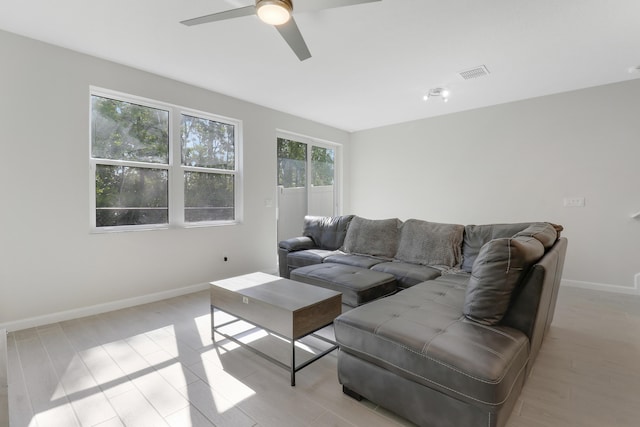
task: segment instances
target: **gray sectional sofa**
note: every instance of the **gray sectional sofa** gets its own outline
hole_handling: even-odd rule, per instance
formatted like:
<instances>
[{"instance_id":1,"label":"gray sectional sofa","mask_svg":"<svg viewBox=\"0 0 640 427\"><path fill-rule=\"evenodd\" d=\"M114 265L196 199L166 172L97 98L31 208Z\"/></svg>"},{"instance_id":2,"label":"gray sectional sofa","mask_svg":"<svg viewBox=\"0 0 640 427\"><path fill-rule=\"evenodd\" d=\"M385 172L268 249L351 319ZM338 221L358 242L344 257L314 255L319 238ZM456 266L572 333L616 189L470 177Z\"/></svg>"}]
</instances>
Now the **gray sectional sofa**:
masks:
<instances>
[{"instance_id":1,"label":"gray sectional sofa","mask_svg":"<svg viewBox=\"0 0 640 427\"><path fill-rule=\"evenodd\" d=\"M471 225L443 224L411 219L403 222L397 219L371 220L349 215L336 217L306 217L303 236L279 242L280 275L288 278L294 269L321 264L347 265L354 274L360 271L377 271L395 279L396 292L345 312L333 322L338 346L338 378L346 394L356 398L364 397L422 426L505 426L552 321L568 241L560 236L561 227L542 222L510 224ZM332 286L345 275L332 277ZM326 274L341 270L324 268Z\"/></svg>"}]
</instances>

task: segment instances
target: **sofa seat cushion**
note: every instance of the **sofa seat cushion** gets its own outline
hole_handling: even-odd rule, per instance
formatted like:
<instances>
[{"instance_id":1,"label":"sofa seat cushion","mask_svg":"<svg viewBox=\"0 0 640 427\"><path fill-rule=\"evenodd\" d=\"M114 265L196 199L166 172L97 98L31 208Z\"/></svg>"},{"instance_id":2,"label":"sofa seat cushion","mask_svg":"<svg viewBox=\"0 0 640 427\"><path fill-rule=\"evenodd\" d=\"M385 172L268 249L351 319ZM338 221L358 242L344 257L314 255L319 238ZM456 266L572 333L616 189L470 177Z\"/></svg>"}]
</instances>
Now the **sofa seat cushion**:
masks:
<instances>
[{"instance_id":1,"label":"sofa seat cushion","mask_svg":"<svg viewBox=\"0 0 640 427\"><path fill-rule=\"evenodd\" d=\"M465 288L436 280L401 291L397 294L344 313L334 321L336 339L342 351L348 352L406 378L461 400L476 404L487 405L492 408L500 405L506 401L516 383L524 373L529 351L529 341L522 332L505 326L489 327L469 321L461 314L465 295Z\"/></svg>"},{"instance_id":2,"label":"sofa seat cushion","mask_svg":"<svg viewBox=\"0 0 640 427\"><path fill-rule=\"evenodd\" d=\"M441 271L431 267L397 261L394 262L385 262L374 265L371 269L377 271L388 273L396 277L398 287L403 288L407 288L428 280L431 280L440 276Z\"/></svg>"},{"instance_id":3,"label":"sofa seat cushion","mask_svg":"<svg viewBox=\"0 0 640 427\"><path fill-rule=\"evenodd\" d=\"M396 291L396 280L392 275L352 266L334 263L326 263L318 265L312 265L296 269L291 272L291 279L297 281L318 286L337 291L342 293L342 303L354 307L381 297L389 295Z\"/></svg>"},{"instance_id":4,"label":"sofa seat cushion","mask_svg":"<svg viewBox=\"0 0 640 427\"><path fill-rule=\"evenodd\" d=\"M293 252L289 253L287 257L287 262L289 269L297 268L309 265L318 264L322 263L324 259L332 255L339 253L338 251L334 251L321 249L308 249L310 250L305 250Z\"/></svg>"},{"instance_id":5,"label":"sofa seat cushion","mask_svg":"<svg viewBox=\"0 0 640 427\"><path fill-rule=\"evenodd\" d=\"M323 262L328 263L334 263L354 266L366 269L369 269L375 265L386 261L379 258L369 256L348 254L343 253L339 253L326 257Z\"/></svg>"},{"instance_id":6,"label":"sofa seat cushion","mask_svg":"<svg viewBox=\"0 0 640 427\"><path fill-rule=\"evenodd\" d=\"M461 286L466 288L469 281L471 277L471 274L461 271L451 273L453 272L445 272L439 277L437 279L439 283L446 283L458 286Z\"/></svg>"}]
</instances>

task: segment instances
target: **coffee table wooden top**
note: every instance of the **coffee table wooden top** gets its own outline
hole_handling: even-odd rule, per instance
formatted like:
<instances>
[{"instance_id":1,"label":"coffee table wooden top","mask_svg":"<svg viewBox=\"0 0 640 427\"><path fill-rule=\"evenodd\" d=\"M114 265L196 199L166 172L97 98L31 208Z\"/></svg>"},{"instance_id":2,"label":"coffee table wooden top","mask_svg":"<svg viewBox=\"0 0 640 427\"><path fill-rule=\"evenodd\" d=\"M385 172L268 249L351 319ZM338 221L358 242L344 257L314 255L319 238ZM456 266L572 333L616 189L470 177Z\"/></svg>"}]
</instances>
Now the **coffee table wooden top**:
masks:
<instances>
[{"instance_id":1,"label":"coffee table wooden top","mask_svg":"<svg viewBox=\"0 0 640 427\"><path fill-rule=\"evenodd\" d=\"M213 282L210 283L214 286L228 290L240 295L257 300L292 311L298 310L340 294L339 292L267 274L258 272Z\"/></svg>"},{"instance_id":2,"label":"coffee table wooden top","mask_svg":"<svg viewBox=\"0 0 640 427\"><path fill-rule=\"evenodd\" d=\"M341 312L341 293L323 288L263 273L253 273L217 281L211 282L211 305L233 315L238 316L250 322L281 334L288 338L297 339L326 325L330 324Z\"/></svg>"}]
</instances>

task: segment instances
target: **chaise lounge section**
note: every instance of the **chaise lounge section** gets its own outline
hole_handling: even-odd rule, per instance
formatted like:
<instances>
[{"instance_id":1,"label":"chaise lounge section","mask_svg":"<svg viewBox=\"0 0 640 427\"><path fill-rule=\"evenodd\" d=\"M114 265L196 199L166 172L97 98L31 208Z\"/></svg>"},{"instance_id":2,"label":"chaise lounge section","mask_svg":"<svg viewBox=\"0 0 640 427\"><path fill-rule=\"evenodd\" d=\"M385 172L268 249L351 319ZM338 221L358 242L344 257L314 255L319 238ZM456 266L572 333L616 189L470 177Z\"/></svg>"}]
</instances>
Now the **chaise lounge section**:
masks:
<instances>
[{"instance_id":1,"label":"chaise lounge section","mask_svg":"<svg viewBox=\"0 0 640 427\"><path fill-rule=\"evenodd\" d=\"M382 272L395 278L398 292L388 297L375 296L372 301L344 313L334 321L336 338L340 347L338 355L338 377L345 393L356 398L364 397L422 426L504 426L531 369L552 320L568 241L559 236L560 226L540 222L511 224L471 225L440 224L417 220L369 220L353 216L328 218L309 217L306 221L305 236L280 243L281 273L312 284L306 276L296 274L296 268L315 265L301 270L323 270L328 264L347 265L356 270ZM326 227L331 230L332 240L329 245L316 234ZM331 276L329 268L325 280L341 283L340 275ZM307 249L289 250L297 244L306 245ZM295 252L312 251L313 257Z\"/></svg>"}]
</instances>

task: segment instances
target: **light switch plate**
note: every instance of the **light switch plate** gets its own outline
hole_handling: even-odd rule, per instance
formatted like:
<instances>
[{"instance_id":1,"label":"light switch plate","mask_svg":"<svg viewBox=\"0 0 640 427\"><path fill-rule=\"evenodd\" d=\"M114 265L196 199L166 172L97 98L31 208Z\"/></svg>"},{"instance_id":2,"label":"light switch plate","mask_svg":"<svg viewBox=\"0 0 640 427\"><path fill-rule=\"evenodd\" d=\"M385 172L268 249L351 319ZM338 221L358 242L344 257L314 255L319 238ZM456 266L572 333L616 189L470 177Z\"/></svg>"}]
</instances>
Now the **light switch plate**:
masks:
<instances>
[{"instance_id":1,"label":"light switch plate","mask_svg":"<svg viewBox=\"0 0 640 427\"><path fill-rule=\"evenodd\" d=\"M564 207L584 207L585 205L585 198L583 197L566 197L563 199L563 203Z\"/></svg>"}]
</instances>

